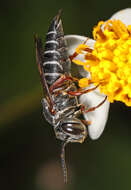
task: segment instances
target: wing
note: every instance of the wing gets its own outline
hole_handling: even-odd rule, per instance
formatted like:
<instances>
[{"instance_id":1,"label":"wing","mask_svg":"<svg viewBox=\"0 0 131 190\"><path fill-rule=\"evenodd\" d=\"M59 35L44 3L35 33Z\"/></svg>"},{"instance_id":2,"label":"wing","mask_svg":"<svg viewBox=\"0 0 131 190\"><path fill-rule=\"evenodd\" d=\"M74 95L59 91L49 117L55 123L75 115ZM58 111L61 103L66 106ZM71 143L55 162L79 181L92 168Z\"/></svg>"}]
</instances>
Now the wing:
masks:
<instances>
[{"instance_id":1,"label":"wing","mask_svg":"<svg viewBox=\"0 0 131 190\"><path fill-rule=\"evenodd\" d=\"M38 66L38 68L40 75L42 85L43 89L44 91L45 89L47 99L49 102L49 104L52 110L53 107L53 101L51 95L49 91L48 85L45 78L42 66L42 64L44 60L44 55L43 57L44 53L43 48L42 41L41 39L37 37L37 35L34 36L35 41L36 55L36 62Z\"/></svg>"}]
</instances>

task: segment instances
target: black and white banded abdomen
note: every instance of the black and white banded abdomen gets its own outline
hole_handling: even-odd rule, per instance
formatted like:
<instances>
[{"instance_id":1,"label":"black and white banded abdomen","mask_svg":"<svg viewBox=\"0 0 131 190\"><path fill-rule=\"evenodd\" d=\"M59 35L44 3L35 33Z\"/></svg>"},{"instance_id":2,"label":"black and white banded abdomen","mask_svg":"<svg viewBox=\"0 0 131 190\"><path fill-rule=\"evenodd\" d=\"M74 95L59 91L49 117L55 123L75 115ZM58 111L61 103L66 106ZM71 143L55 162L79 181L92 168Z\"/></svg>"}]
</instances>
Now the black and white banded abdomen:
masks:
<instances>
[{"instance_id":1,"label":"black and white banded abdomen","mask_svg":"<svg viewBox=\"0 0 131 190\"><path fill-rule=\"evenodd\" d=\"M48 85L51 86L57 79L61 77L61 75L66 74L64 73L69 73L71 62L70 64L70 60L68 57L66 47L67 49L66 43L64 39L64 35L61 21L59 17L57 15L53 20L49 28L48 32L46 36L46 40L45 44L43 64L43 71Z\"/></svg>"}]
</instances>

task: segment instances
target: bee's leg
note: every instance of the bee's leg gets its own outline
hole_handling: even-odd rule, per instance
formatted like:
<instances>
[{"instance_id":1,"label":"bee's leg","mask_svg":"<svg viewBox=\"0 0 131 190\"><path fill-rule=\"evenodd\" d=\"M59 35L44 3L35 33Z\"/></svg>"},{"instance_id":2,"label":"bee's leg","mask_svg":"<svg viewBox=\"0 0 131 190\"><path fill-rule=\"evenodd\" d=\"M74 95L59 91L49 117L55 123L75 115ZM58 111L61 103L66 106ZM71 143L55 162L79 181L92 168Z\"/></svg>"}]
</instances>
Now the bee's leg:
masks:
<instances>
[{"instance_id":1,"label":"bee's leg","mask_svg":"<svg viewBox=\"0 0 131 190\"><path fill-rule=\"evenodd\" d=\"M87 113L93 111L98 108L103 104L104 104L105 100L106 102L107 97L107 95L102 102L101 102L96 106L92 107L88 109L86 109L86 106L82 105L81 107L81 111L85 113Z\"/></svg>"},{"instance_id":2,"label":"bee's leg","mask_svg":"<svg viewBox=\"0 0 131 190\"><path fill-rule=\"evenodd\" d=\"M69 57L71 61L72 61L72 60L79 55L77 54L79 53L75 52L70 56Z\"/></svg>"},{"instance_id":3,"label":"bee's leg","mask_svg":"<svg viewBox=\"0 0 131 190\"><path fill-rule=\"evenodd\" d=\"M70 81L68 80L73 81L79 81L77 79L72 77L73 76L67 75L63 75L51 85L49 89L51 94L55 88L56 90L57 88L62 86L65 81Z\"/></svg>"},{"instance_id":4,"label":"bee's leg","mask_svg":"<svg viewBox=\"0 0 131 190\"><path fill-rule=\"evenodd\" d=\"M90 89L85 90L71 91L66 92L70 95L75 96L79 96L83 94L88 93L96 89L98 86L94 87Z\"/></svg>"},{"instance_id":5,"label":"bee's leg","mask_svg":"<svg viewBox=\"0 0 131 190\"><path fill-rule=\"evenodd\" d=\"M91 124L91 121L81 120L83 124L87 126Z\"/></svg>"},{"instance_id":6,"label":"bee's leg","mask_svg":"<svg viewBox=\"0 0 131 190\"><path fill-rule=\"evenodd\" d=\"M42 99L43 113L47 121L52 125L54 125L54 124L56 120L55 119L55 115L53 114L52 113L50 109L50 106L46 98L44 98Z\"/></svg>"},{"instance_id":7,"label":"bee's leg","mask_svg":"<svg viewBox=\"0 0 131 190\"><path fill-rule=\"evenodd\" d=\"M72 55L69 56L69 57L72 62L73 59L79 55L80 54L75 51ZM86 47L82 50L90 53L92 52L92 49L88 47ZM83 44L87 44L85 43L89 40L88 36L87 38L83 43Z\"/></svg>"},{"instance_id":8,"label":"bee's leg","mask_svg":"<svg viewBox=\"0 0 131 190\"><path fill-rule=\"evenodd\" d=\"M54 92L56 96L60 94L60 93L64 95L69 93L68 92L72 86L73 88L74 86L74 84L72 82L71 85L70 83L68 87L68 85L66 86L61 87L53 90L53 92Z\"/></svg>"}]
</instances>

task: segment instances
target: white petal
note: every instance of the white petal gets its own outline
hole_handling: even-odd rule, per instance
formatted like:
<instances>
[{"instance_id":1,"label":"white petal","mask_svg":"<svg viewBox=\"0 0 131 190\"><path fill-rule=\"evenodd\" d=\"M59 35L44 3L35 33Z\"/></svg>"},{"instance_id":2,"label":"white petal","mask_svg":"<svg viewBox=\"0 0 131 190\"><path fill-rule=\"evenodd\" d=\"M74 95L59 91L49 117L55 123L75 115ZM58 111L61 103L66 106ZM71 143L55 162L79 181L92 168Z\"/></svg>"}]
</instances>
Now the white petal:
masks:
<instances>
[{"instance_id":1,"label":"white petal","mask_svg":"<svg viewBox=\"0 0 131 190\"><path fill-rule=\"evenodd\" d=\"M129 25L131 25L131 8L128 8L121 10L114 14L111 18L112 19L118 19L122 21L122 22L128 26Z\"/></svg>"},{"instance_id":2,"label":"white petal","mask_svg":"<svg viewBox=\"0 0 131 190\"><path fill-rule=\"evenodd\" d=\"M109 106L110 105L108 101L106 99L105 103L94 111L90 112L86 114L84 114L84 116L87 121L91 121L91 125L88 126L88 131L90 138L94 140L99 138L101 134L102 134L106 124L108 116ZM94 92L90 92L90 93L82 95L80 98L80 103L86 105L90 107L96 106L105 99L99 95L99 96Z\"/></svg>"},{"instance_id":3,"label":"white petal","mask_svg":"<svg viewBox=\"0 0 131 190\"><path fill-rule=\"evenodd\" d=\"M90 112L86 114L84 114L84 116L87 121L91 121L91 125L88 126L88 130L90 138L94 140L99 138L103 131L105 127L107 120L109 107L109 103L106 99L106 102L101 106L94 111ZM104 96L100 94L98 90L95 90L91 92L83 95L80 98L80 103L86 105L90 107L96 106L101 102L103 101L104 97ZM75 35L66 35L65 38L67 42L68 48L68 54L71 55L74 53L77 46L82 43L88 38L86 37ZM87 44L91 47L89 48L93 48L95 41L91 39L89 40L88 40L86 44ZM79 58L82 59L82 57Z\"/></svg>"},{"instance_id":4,"label":"white petal","mask_svg":"<svg viewBox=\"0 0 131 190\"><path fill-rule=\"evenodd\" d=\"M68 51L69 55L72 55L75 51L76 47L81 44L87 40L87 37L82 36L78 35L66 35L65 38L66 41L68 46ZM90 46L92 49L94 46L95 41L93 39L89 39L86 44Z\"/></svg>"},{"instance_id":5,"label":"white petal","mask_svg":"<svg viewBox=\"0 0 131 190\"><path fill-rule=\"evenodd\" d=\"M75 50L78 46L79 45L83 43L87 40L87 37L82 36L78 35L66 35L65 37L66 43L67 41L68 50L67 50L69 55L72 55L75 51ZM89 74L88 72L84 70L82 66L77 66L79 67L79 71L82 77L86 77L88 76L89 78ZM87 43L86 44L88 45L93 49L95 41L92 39L88 39ZM84 60L84 55L78 55L77 58L79 60Z\"/></svg>"}]
</instances>

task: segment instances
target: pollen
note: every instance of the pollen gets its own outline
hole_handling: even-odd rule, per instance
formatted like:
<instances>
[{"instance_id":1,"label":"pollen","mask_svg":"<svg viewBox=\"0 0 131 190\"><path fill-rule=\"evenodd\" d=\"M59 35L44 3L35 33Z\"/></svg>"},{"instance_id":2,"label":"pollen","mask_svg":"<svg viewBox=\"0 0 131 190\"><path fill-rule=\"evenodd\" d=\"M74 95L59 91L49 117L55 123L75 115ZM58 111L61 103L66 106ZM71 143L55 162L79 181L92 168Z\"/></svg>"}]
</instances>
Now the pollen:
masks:
<instances>
[{"instance_id":1,"label":"pollen","mask_svg":"<svg viewBox=\"0 0 131 190\"><path fill-rule=\"evenodd\" d=\"M77 48L77 54L84 54L84 61L82 61L75 59L72 61L75 63L83 66L85 70L89 71L91 76L91 80L94 84L99 86L100 92L105 94L110 102L119 101L124 102L127 106L131 106L131 25L127 26L119 20L109 20L106 22L100 21L97 26L93 30L93 37L96 42L92 51L88 51L90 48L85 44L80 44ZM82 78L79 82L80 87L85 87L89 85L89 79Z\"/></svg>"}]
</instances>

